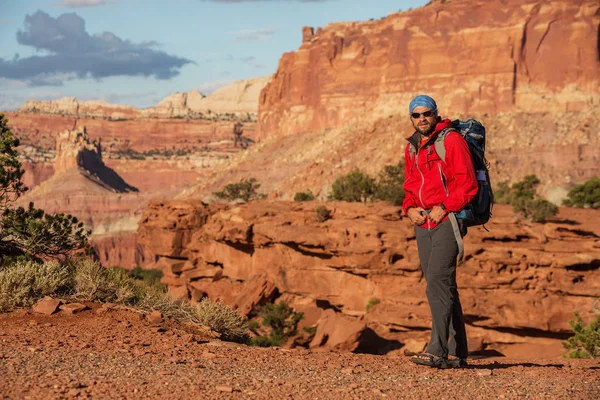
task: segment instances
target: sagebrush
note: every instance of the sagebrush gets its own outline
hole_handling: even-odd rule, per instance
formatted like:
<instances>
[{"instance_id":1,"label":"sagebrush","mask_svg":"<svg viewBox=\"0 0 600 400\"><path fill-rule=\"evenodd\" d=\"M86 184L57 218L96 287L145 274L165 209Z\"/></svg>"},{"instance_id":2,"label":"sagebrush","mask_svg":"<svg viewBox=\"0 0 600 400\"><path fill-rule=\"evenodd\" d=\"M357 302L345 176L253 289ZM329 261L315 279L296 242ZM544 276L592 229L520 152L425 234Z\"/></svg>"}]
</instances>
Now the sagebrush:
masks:
<instances>
[{"instance_id":1,"label":"sagebrush","mask_svg":"<svg viewBox=\"0 0 600 400\"><path fill-rule=\"evenodd\" d=\"M182 323L206 326L228 340L246 341L248 336L246 320L230 308L221 303L204 299L199 303L192 303L182 300L175 300L167 293L154 287L141 284L129 276L128 271L121 268L105 268L90 259L80 259L72 262L62 263L55 261L43 263L32 261L20 261L1 264L0 269L0 311L8 311L16 307L28 307L44 296L49 296L82 301L109 302L131 307L144 313L150 313L155 310L170 318Z\"/></svg>"}]
</instances>

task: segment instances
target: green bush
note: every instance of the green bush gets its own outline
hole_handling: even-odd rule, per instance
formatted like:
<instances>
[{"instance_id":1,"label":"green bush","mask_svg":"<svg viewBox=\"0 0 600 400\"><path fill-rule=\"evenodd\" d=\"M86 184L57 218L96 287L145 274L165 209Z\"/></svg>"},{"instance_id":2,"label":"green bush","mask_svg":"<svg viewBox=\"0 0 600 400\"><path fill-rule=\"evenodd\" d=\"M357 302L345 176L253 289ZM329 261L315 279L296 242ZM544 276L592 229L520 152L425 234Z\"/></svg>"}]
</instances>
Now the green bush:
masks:
<instances>
[{"instance_id":1,"label":"green bush","mask_svg":"<svg viewBox=\"0 0 600 400\"><path fill-rule=\"evenodd\" d=\"M501 182L497 185L499 186L494 191L494 203L501 204L510 204L511 202L510 195L510 191L511 189L507 182Z\"/></svg>"},{"instance_id":2,"label":"green bush","mask_svg":"<svg viewBox=\"0 0 600 400\"><path fill-rule=\"evenodd\" d=\"M376 305L380 303L380 300L377 298L370 298L366 306L366 312L369 313L372 308Z\"/></svg>"},{"instance_id":3,"label":"green bush","mask_svg":"<svg viewBox=\"0 0 600 400\"><path fill-rule=\"evenodd\" d=\"M405 192L403 187L404 179L403 167L399 165L386 165L379 174L379 178L375 190L375 198L381 200L385 201L398 206L402 204L405 196Z\"/></svg>"},{"instance_id":4,"label":"green bush","mask_svg":"<svg viewBox=\"0 0 600 400\"><path fill-rule=\"evenodd\" d=\"M539 223L544 222L556 215L559 211L557 206L544 199L538 199L516 198L513 202L513 211L526 219Z\"/></svg>"},{"instance_id":5,"label":"green bush","mask_svg":"<svg viewBox=\"0 0 600 400\"><path fill-rule=\"evenodd\" d=\"M167 291L167 286L159 281L163 276L163 272L158 269L144 269L138 266L133 269L128 271L127 273L129 277L149 287L151 287L161 291Z\"/></svg>"},{"instance_id":6,"label":"green bush","mask_svg":"<svg viewBox=\"0 0 600 400\"><path fill-rule=\"evenodd\" d=\"M310 190L306 192L297 192L294 197L294 201L298 202L311 201L315 200L315 197L311 191Z\"/></svg>"},{"instance_id":7,"label":"green bush","mask_svg":"<svg viewBox=\"0 0 600 400\"><path fill-rule=\"evenodd\" d=\"M365 202L374 198L376 187L375 180L364 172L358 169L354 169L346 175L337 178L332 186L332 191L329 196L330 200L353 202Z\"/></svg>"},{"instance_id":8,"label":"green bush","mask_svg":"<svg viewBox=\"0 0 600 400\"><path fill-rule=\"evenodd\" d=\"M331 219L332 215L331 216L331 211L324 206L322 205L318 207L315 209L317 215L318 221L322 223L330 219Z\"/></svg>"},{"instance_id":9,"label":"green bush","mask_svg":"<svg viewBox=\"0 0 600 400\"><path fill-rule=\"evenodd\" d=\"M222 191L213 193L216 197L230 201L240 199L246 202L264 197L264 195L258 193L257 191L260 186L255 178L248 179L242 179L240 182L226 185Z\"/></svg>"},{"instance_id":10,"label":"green bush","mask_svg":"<svg viewBox=\"0 0 600 400\"><path fill-rule=\"evenodd\" d=\"M358 169L354 169L346 175L337 178L332 187L332 191L327 199L331 200L354 202L366 202L376 199L385 201L395 205L401 205L405 195L403 187L404 179L403 167L400 165L386 165L380 172L376 180L364 172Z\"/></svg>"},{"instance_id":11,"label":"green bush","mask_svg":"<svg viewBox=\"0 0 600 400\"><path fill-rule=\"evenodd\" d=\"M19 140L13 137L4 114L0 114L0 253L4 256L22 256L29 259L58 258L65 259L75 251L84 249L89 250L88 239L90 232L85 230L82 223L72 216L63 214L47 214L42 210L36 209L32 202L27 209L21 207L15 208L14 203L27 189L21 181L23 173L16 149L19 145Z\"/></svg>"},{"instance_id":12,"label":"green bush","mask_svg":"<svg viewBox=\"0 0 600 400\"><path fill-rule=\"evenodd\" d=\"M596 209L600 208L600 177L594 176L583 184L575 186L572 190L569 191L567 195L568 198L562 203L568 207L591 208Z\"/></svg>"},{"instance_id":13,"label":"green bush","mask_svg":"<svg viewBox=\"0 0 600 400\"><path fill-rule=\"evenodd\" d=\"M262 319L262 325L271 331L264 334L260 331L259 326L256 322L249 324L248 328L257 336L252 339L252 344L258 346L262 347L279 346L285 343L287 339L293 336L297 333L297 326L299 322L303 317L303 313L296 312L286 302L280 302L277 304L269 303L262 307L258 314Z\"/></svg>"},{"instance_id":14,"label":"green bush","mask_svg":"<svg viewBox=\"0 0 600 400\"><path fill-rule=\"evenodd\" d=\"M495 193L495 202L512 205L513 211L524 218L536 222L544 222L558 214L558 207L546 200L539 198L536 194L536 188L541 181L534 175L528 175L521 181L515 183L509 188L505 182L500 183L498 190Z\"/></svg>"},{"instance_id":15,"label":"green bush","mask_svg":"<svg viewBox=\"0 0 600 400\"><path fill-rule=\"evenodd\" d=\"M579 314L575 313L575 320L571 320L570 324L574 334L567 342L563 342L563 347L568 350L569 350L568 357L573 358L590 358L595 359L600 357L600 314L587 327L583 322Z\"/></svg>"}]
</instances>

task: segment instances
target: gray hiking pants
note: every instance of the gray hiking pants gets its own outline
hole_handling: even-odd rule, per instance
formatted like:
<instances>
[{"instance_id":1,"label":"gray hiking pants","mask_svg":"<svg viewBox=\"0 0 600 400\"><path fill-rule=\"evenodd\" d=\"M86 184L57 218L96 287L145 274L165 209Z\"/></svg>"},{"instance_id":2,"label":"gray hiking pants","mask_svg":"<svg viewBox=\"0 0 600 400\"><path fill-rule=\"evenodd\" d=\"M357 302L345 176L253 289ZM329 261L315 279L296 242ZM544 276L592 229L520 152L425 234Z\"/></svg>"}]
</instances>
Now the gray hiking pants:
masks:
<instances>
[{"instance_id":1,"label":"gray hiking pants","mask_svg":"<svg viewBox=\"0 0 600 400\"><path fill-rule=\"evenodd\" d=\"M415 231L422 270L427 283L426 293L432 316L432 329L430 342L426 352L444 358L450 354L466 360L468 353L467 340L464 320L456 283L456 260L458 253L458 247L450 221L446 220L431 230L415 226Z\"/></svg>"}]
</instances>

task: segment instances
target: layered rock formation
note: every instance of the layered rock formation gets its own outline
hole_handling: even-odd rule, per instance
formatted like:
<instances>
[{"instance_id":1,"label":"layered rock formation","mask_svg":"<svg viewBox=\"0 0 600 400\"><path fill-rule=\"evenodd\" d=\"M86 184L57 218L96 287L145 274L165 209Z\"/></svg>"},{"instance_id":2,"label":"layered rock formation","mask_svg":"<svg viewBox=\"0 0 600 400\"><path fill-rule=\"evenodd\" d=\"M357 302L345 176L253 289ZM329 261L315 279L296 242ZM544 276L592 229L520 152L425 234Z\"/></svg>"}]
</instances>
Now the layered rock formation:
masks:
<instances>
[{"instance_id":1,"label":"layered rock formation","mask_svg":"<svg viewBox=\"0 0 600 400\"><path fill-rule=\"evenodd\" d=\"M338 318L338 323L360 324L347 332L352 338L333 332L318 332L313 346L327 345L334 348L357 349L359 338L371 331L390 341L424 340L431 323L424 291L424 281L420 270L412 225L400 216L398 208L382 204L325 203L333 212L333 219L320 223L315 212L318 203L257 202L240 206L208 205L195 201L151 203L140 223L137 240L148 251L159 257L157 264L166 273L163 279L178 296L198 299L205 294L214 299L220 299L249 315L253 315L253 307L275 298L286 300L309 316L313 325L320 318ZM488 232L480 228L471 229L466 241L466 262L458 268L460 293L472 343L508 354L520 353L526 344L545 346L550 355L561 353L560 341L570 330L568 323L574 311L580 311L586 320L592 316L592 305L600 293L600 281L596 279L600 265L600 236L597 212L590 210L569 210L554 222L543 225L517 220L507 207L498 206ZM380 301L366 314L366 305L374 299ZM335 345L322 338L328 335L336 335ZM324 315L323 310L333 310L342 314Z\"/></svg>"},{"instance_id":2,"label":"layered rock formation","mask_svg":"<svg viewBox=\"0 0 600 400\"><path fill-rule=\"evenodd\" d=\"M434 96L441 111L459 115L478 113L493 114L511 112L577 112L600 103L599 33L600 7L595 0L557 0L545 3L533 0L510 0L499 3L485 1L455 0L433 3L411 11L395 13L377 21L328 24L324 29L304 28L303 42L298 51L282 55L277 73L261 94L259 106L259 133L261 138L338 127L356 118L380 118L396 112L404 113L411 98L424 91Z\"/></svg>"}]
</instances>

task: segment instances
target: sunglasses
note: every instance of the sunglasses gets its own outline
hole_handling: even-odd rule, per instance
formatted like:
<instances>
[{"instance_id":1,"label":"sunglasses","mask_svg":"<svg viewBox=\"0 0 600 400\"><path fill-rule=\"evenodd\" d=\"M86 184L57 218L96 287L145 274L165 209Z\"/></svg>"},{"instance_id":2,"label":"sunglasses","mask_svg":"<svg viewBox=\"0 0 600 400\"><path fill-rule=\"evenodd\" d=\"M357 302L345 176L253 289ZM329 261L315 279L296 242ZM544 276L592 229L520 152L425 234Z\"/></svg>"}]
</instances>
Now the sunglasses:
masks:
<instances>
[{"instance_id":1,"label":"sunglasses","mask_svg":"<svg viewBox=\"0 0 600 400\"><path fill-rule=\"evenodd\" d=\"M411 115L411 116L413 119L417 119L421 117L422 114L425 117L430 117L435 114L435 110L429 110L422 113L413 112Z\"/></svg>"}]
</instances>

